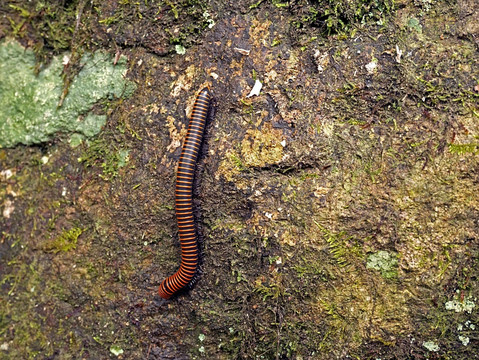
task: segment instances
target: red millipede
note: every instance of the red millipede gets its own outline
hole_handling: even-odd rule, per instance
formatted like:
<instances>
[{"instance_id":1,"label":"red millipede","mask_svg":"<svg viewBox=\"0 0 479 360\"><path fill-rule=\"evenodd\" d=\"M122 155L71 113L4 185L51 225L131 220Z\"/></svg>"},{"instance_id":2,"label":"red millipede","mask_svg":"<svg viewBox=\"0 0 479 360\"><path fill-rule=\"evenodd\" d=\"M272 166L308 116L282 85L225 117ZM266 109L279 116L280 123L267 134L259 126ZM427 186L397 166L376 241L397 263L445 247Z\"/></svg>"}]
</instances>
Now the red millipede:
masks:
<instances>
[{"instance_id":1,"label":"red millipede","mask_svg":"<svg viewBox=\"0 0 479 360\"><path fill-rule=\"evenodd\" d=\"M159 286L158 293L162 298L167 299L180 290L186 287L194 278L198 268L200 252L198 244L198 233L193 213L193 184L197 160L203 137L212 98L209 88L206 87L201 90L196 99L193 108L185 141L182 150L178 165L175 196L176 198L176 214L179 232L179 237L181 248L181 261L179 269L172 275L165 279Z\"/></svg>"}]
</instances>

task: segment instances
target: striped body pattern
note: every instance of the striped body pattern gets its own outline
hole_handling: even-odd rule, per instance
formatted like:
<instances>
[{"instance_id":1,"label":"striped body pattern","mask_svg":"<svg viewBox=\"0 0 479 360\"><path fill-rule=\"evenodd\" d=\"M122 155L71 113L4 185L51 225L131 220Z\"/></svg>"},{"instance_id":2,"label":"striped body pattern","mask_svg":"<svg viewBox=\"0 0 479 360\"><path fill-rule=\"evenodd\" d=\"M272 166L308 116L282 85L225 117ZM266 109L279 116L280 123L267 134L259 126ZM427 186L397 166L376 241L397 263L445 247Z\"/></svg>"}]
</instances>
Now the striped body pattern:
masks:
<instances>
[{"instance_id":1,"label":"striped body pattern","mask_svg":"<svg viewBox=\"0 0 479 360\"><path fill-rule=\"evenodd\" d=\"M162 298L167 299L180 290L188 285L194 277L196 273L199 261L199 249L197 235L197 230L194 219L193 210L193 183L198 155L201 147L205 127L209 108L212 96L208 88L204 88L200 92L195 101L186 137L178 165L175 196L176 198L176 214L179 231L179 237L181 248L181 263L179 268L176 273L165 279L159 286L158 293Z\"/></svg>"}]
</instances>

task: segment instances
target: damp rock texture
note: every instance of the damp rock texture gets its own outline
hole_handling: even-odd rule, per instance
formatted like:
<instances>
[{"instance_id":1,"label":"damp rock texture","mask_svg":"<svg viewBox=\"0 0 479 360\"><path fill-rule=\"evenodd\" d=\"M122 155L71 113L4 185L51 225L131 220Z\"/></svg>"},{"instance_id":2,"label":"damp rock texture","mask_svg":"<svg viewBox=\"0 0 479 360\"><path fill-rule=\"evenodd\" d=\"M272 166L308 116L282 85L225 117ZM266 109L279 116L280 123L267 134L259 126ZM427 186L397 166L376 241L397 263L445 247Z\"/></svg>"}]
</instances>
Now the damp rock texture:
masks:
<instances>
[{"instance_id":1,"label":"damp rock texture","mask_svg":"<svg viewBox=\"0 0 479 360\"><path fill-rule=\"evenodd\" d=\"M17 359L435 359L474 359L479 352L479 86L477 10L473 1L396 0L280 1L273 0L205 1L88 1L48 2L15 0L0 3L0 118L0 358ZM202 269L193 288L165 302L156 295L159 283L178 269L180 258L175 211L176 167L197 92L208 85L216 99L216 115L207 128L194 191L196 220L201 233Z\"/></svg>"}]
</instances>

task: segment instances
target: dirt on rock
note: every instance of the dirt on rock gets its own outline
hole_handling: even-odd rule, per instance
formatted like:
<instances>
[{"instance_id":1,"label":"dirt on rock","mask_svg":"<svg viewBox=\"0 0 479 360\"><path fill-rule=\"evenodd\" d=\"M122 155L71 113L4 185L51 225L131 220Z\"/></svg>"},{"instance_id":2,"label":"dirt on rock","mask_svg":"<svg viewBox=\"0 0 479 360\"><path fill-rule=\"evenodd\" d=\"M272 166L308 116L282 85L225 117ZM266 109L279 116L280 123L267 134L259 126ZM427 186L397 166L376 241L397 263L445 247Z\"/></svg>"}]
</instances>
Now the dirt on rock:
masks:
<instances>
[{"instance_id":1,"label":"dirt on rock","mask_svg":"<svg viewBox=\"0 0 479 360\"><path fill-rule=\"evenodd\" d=\"M72 63L64 69L65 90L78 73L81 55L98 49L107 50L114 61L121 55L128 57L128 79L137 85L132 97L103 99L94 110L109 116L100 134L72 148L67 134L58 133L53 140L41 144L0 149L0 359L474 359L478 354L479 196L479 56L477 10L472 1L287 1L265 0L228 2L170 1L100 1L32 2L16 0L0 4L0 42L13 39L35 50L39 65L68 50ZM194 288L166 302L157 295L158 284L178 268L180 253L174 207L176 167L196 93L208 84L216 99L216 115L209 127L197 175L195 202L202 235L202 272ZM248 96L257 80L262 84L260 95Z\"/></svg>"}]
</instances>

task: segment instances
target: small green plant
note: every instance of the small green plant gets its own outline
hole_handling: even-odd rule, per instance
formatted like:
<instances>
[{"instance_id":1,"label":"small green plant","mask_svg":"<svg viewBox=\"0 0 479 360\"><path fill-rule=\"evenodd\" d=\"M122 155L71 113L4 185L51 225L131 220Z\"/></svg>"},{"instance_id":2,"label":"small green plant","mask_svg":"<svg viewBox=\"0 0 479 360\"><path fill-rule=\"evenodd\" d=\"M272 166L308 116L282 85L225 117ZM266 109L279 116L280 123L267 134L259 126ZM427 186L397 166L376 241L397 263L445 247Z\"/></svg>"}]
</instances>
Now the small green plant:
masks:
<instances>
[{"instance_id":1,"label":"small green plant","mask_svg":"<svg viewBox=\"0 0 479 360\"><path fill-rule=\"evenodd\" d=\"M61 252L67 252L76 248L78 238L84 230L77 227L75 227L69 230L65 230L56 238L48 243L44 248L45 251L56 253Z\"/></svg>"},{"instance_id":2,"label":"small green plant","mask_svg":"<svg viewBox=\"0 0 479 360\"><path fill-rule=\"evenodd\" d=\"M331 233L326 239L329 246L329 250L333 257L341 268L342 267L349 265L348 254L347 248L344 245L342 240L345 234L342 232L336 235Z\"/></svg>"},{"instance_id":3,"label":"small green plant","mask_svg":"<svg viewBox=\"0 0 479 360\"><path fill-rule=\"evenodd\" d=\"M292 23L299 28L305 25L315 26L321 28L328 34L343 34L356 31L355 30L359 25L372 24L383 25L386 21L387 17L393 13L395 8L394 0L314 0L306 3L299 1L296 7L298 13L302 16Z\"/></svg>"},{"instance_id":4,"label":"small green plant","mask_svg":"<svg viewBox=\"0 0 479 360\"><path fill-rule=\"evenodd\" d=\"M246 167L242 161L235 153L231 153L230 155L230 159L235 165L239 170L239 171L243 171L247 168Z\"/></svg>"},{"instance_id":5,"label":"small green plant","mask_svg":"<svg viewBox=\"0 0 479 360\"><path fill-rule=\"evenodd\" d=\"M267 298L277 299L279 297L284 295L284 289L281 283L281 279L276 276L270 284L264 284L261 279L257 279L255 283L255 287L254 291L262 296L263 301L266 301Z\"/></svg>"},{"instance_id":6,"label":"small green plant","mask_svg":"<svg viewBox=\"0 0 479 360\"><path fill-rule=\"evenodd\" d=\"M102 169L102 174L99 175L101 178L108 181L114 178L118 175L119 169L125 166L128 161L129 150L125 149L110 148L111 146L106 143L103 139L95 139L78 160L86 165L87 167L99 165Z\"/></svg>"},{"instance_id":7,"label":"small green plant","mask_svg":"<svg viewBox=\"0 0 479 360\"><path fill-rule=\"evenodd\" d=\"M361 248L358 243L354 238L343 231L336 233L331 232L313 220L322 232L327 243L329 247L329 251L335 260L337 264L341 267L346 267L352 265L352 260L356 258L357 259L363 258L363 254Z\"/></svg>"},{"instance_id":8,"label":"small green plant","mask_svg":"<svg viewBox=\"0 0 479 360\"><path fill-rule=\"evenodd\" d=\"M479 153L479 144L449 144L449 151L454 154L458 154L461 155L469 153L471 153L475 155Z\"/></svg>"}]
</instances>

